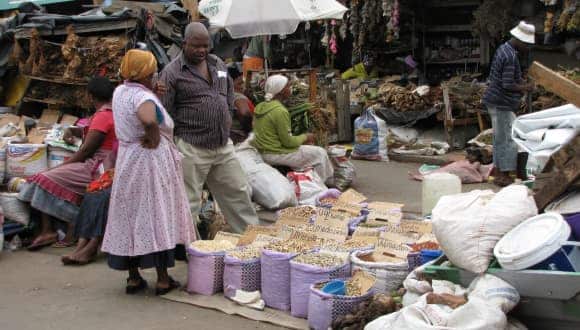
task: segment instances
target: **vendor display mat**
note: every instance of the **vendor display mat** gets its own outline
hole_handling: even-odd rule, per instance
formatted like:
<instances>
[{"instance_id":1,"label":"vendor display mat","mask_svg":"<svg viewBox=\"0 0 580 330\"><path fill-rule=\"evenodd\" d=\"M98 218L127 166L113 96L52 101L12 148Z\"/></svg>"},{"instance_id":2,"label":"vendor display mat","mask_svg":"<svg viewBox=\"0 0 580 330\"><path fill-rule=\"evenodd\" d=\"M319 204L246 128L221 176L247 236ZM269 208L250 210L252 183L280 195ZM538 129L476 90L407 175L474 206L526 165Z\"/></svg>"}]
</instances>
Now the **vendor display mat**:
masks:
<instances>
[{"instance_id":1,"label":"vendor display mat","mask_svg":"<svg viewBox=\"0 0 580 330\"><path fill-rule=\"evenodd\" d=\"M293 317L289 313L268 308L263 311L255 310L238 304L225 298L222 293L211 296L207 296L196 294L190 294L184 291L174 291L160 297L168 300L192 305L200 307L214 309L232 315L238 315L251 320L265 322L292 329L308 329L308 325L307 320Z\"/></svg>"}]
</instances>

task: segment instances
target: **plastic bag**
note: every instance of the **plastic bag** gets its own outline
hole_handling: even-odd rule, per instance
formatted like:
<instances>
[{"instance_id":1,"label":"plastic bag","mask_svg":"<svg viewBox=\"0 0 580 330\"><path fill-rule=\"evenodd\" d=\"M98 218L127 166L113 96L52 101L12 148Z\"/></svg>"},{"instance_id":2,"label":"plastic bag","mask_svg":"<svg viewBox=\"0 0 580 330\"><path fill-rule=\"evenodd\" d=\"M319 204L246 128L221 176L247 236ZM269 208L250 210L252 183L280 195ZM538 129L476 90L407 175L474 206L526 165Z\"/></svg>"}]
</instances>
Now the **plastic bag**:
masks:
<instances>
[{"instance_id":1,"label":"plastic bag","mask_svg":"<svg viewBox=\"0 0 580 330\"><path fill-rule=\"evenodd\" d=\"M348 189L352 184L356 175L356 170L354 165L347 156L342 157L332 157L331 159L334 169L334 179L333 184L338 190L344 191Z\"/></svg>"},{"instance_id":2,"label":"plastic bag","mask_svg":"<svg viewBox=\"0 0 580 330\"><path fill-rule=\"evenodd\" d=\"M224 269L223 281L224 289L224 295L227 297L231 297L235 296L237 290L242 290L248 292L260 291L261 285L261 272L260 259L258 258L247 260L242 260L226 255L224 261L225 266Z\"/></svg>"},{"instance_id":3,"label":"plastic bag","mask_svg":"<svg viewBox=\"0 0 580 330\"><path fill-rule=\"evenodd\" d=\"M4 183L6 176L7 155L7 147L6 145L2 145L1 147L0 145L0 184Z\"/></svg>"},{"instance_id":4,"label":"plastic bag","mask_svg":"<svg viewBox=\"0 0 580 330\"><path fill-rule=\"evenodd\" d=\"M47 169L48 165L47 153L47 149L46 145L36 144L9 144L7 148L7 178L18 177L27 177L38 173Z\"/></svg>"},{"instance_id":5,"label":"plastic bag","mask_svg":"<svg viewBox=\"0 0 580 330\"><path fill-rule=\"evenodd\" d=\"M333 166L334 171L334 175L332 185L333 186L342 191L344 191L350 187L356 175L356 170L354 164L351 162L349 157L347 157L345 148L340 146L333 146L328 148L328 154Z\"/></svg>"},{"instance_id":6,"label":"plastic bag","mask_svg":"<svg viewBox=\"0 0 580 330\"><path fill-rule=\"evenodd\" d=\"M21 224L25 226L29 225L30 219L30 210L29 203L22 202L18 198L19 193L0 193L0 206L3 211L3 216L4 218Z\"/></svg>"},{"instance_id":7,"label":"plastic bag","mask_svg":"<svg viewBox=\"0 0 580 330\"><path fill-rule=\"evenodd\" d=\"M363 302L371 298L376 292L372 289L363 295L359 296L353 296L335 295L323 292L321 289L317 289L315 284L310 287L310 295L308 301L308 324L310 329L319 330L325 330L329 329L334 321L340 316L346 315L350 313Z\"/></svg>"},{"instance_id":8,"label":"plastic bag","mask_svg":"<svg viewBox=\"0 0 580 330\"><path fill-rule=\"evenodd\" d=\"M467 160L460 160L429 172L426 174L439 173L448 173L453 174L459 177L462 183L466 184L487 182L493 168L493 165L483 165L477 162L472 163ZM415 180L422 181L424 177L424 174L417 173L413 173L409 175Z\"/></svg>"},{"instance_id":9,"label":"plastic bag","mask_svg":"<svg viewBox=\"0 0 580 330\"><path fill-rule=\"evenodd\" d=\"M284 311L291 310L290 285L290 260L296 256L296 253L284 253L273 251L263 250L261 256L261 279L262 297L268 307Z\"/></svg>"},{"instance_id":10,"label":"plastic bag","mask_svg":"<svg viewBox=\"0 0 580 330\"><path fill-rule=\"evenodd\" d=\"M190 293L198 293L204 295L211 295L223 291L224 259L225 251L215 252L202 252L188 247L188 278L187 291Z\"/></svg>"},{"instance_id":11,"label":"plastic bag","mask_svg":"<svg viewBox=\"0 0 580 330\"><path fill-rule=\"evenodd\" d=\"M482 273L486 271L493 256L493 248L500 238L524 220L536 215L538 211L533 198L529 195L527 187L520 185L512 185L495 194L490 190L477 190L461 194L445 196L440 199L432 212L433 231L442 249L452 264L475 273Z\"/></svg>"},{"instance_id":12,"label":"plastic bag","mask_svg":"<svg viewBox=\"0 0 580 330\"><path fill-rule=\"evenodd\" d=\"M342 265L325 268L319 266L296 263L297 262L290 262L291 268L291 316L298 317L306 318L308 315L308 301L310 293L310 286L317 283L334 279L348 277L350 274L350 262L348 261Z\"/></svg>"},{"instance_id":13,"label":"plastic bag","mask_svg":"<svg viewBox=\"0 0 580 330\"><path fill-rule=\"evenodd\" d=\"M359 159L381 161L388 161L387 141L388 133L386 122L378 117L372 107L369 107L356 119L354 124L355 142L354 149L352 153L352 159Z\"/></svg>"},{"instance_id":14,"label":"plastic bag","mask_svg":"<svg viewBox=\"0 0 580 330\"><path fill-rule=\"evenodd\" d=\"M519 294L513 287L506 282L492 275L484 274L474 280L467 291L468 299L465 304L454 309L444 305L428 304L426 300L427 295L423 295L416 304L405 307L397 312L376 319L365 326L364 330L384 330L388 329L409 330L431 330L435 329L446 330L475 330L504 329L508 327L507 313L516 306L519 301ZM434 293L447 293L454 290L453 295L462 295L466 292L459 285L454 288L445 286L438 289L434 287Z\"/></svg>"},{"instance_id":15,"label":"plastic bag","mask_svg":"<svg viewBox=\"0 0 580 330\"><path fill-rule=\"evenodd\" d=\"M252 189L252 196L254 201L267 209L274 210L294 206L298 204L293 187L281 173L264 162L258 151L249 144L249 139L236 147L236 156L245 174Z\"/></svg>"},{"instance_id":16,"label":"plastic bag","mask_svg":"<svg viewBox=\"0 0 580 330\"><path fill-rule=\"evenodd\" d=\"M391 291L398 290L409 273L408 261L404 261L399 263L381 262L369 262L361 260L359 257L360 256L372 253L372 251L358 251L351 254L352 268L353 271L360 269L367 273L372 274L376 279L375 285L373 287L376 293L390 293Z\"/></svg>"},{"instance_id":17,"label":"plastic bag","mask_svg":"<svg viewBox=\"0 0 580 330\"><path fill-rule=\"evenodd\" d=\"M293 184L295 193L300 205L315 205L317 196L328 189L318 175L311 169L303 171L297 171L289 172L287 175L288 180Z\"/></svg>"}]
</instances>

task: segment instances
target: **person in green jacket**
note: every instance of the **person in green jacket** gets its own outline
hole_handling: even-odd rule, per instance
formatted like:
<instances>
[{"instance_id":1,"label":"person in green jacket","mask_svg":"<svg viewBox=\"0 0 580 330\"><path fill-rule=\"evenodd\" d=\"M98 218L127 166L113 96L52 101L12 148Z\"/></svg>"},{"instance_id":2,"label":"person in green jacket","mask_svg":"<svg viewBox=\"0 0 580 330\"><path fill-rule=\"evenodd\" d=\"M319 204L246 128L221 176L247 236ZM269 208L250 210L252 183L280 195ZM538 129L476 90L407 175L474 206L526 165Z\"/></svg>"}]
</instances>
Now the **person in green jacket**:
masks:
<instances>
[{"instance_id":1,"label":"person in green jacket","mask_svg":"<svg viewBox=\"0 0 580 330\"><path fill-rule=\"evenodd\" d=\"M265 162L271 165L286 166L296 170L303 170L309 168L313 168L320 178L326 182L333 177L333 168L325 148L309 145L314 142L314 135L311 133L293 136L291 130L290 114L282 102L291 95L289 80L283 75L273 75L268 78L265 85L265 101L256 106L254 114L254 138L252 143L261 154Z\"/></svg>"}]
</instances>

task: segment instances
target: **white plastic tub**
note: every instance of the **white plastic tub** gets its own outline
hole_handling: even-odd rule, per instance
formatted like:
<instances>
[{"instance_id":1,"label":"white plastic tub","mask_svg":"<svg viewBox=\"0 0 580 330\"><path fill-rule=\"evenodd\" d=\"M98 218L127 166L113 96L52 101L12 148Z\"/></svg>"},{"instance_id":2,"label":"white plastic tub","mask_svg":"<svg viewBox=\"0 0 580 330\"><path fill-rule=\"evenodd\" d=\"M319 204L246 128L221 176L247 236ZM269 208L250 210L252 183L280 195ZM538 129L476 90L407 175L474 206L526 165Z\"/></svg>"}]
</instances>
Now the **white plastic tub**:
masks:
<instances>
[{"instance_id":1,"label":"white plastic tub","mask_svg":"<svg viewBox=\"0 0 580 330\"><path fill-rule=\"evenodd\" d=\"M568 242L571 235L571 228L559 213L549 212L531 218L523 222L505 235L497 244L494 249L494 254L502 267L508 270L541 269L576 272L580 272L580 251L576 242Z\"/></svg>"}]
</instances>

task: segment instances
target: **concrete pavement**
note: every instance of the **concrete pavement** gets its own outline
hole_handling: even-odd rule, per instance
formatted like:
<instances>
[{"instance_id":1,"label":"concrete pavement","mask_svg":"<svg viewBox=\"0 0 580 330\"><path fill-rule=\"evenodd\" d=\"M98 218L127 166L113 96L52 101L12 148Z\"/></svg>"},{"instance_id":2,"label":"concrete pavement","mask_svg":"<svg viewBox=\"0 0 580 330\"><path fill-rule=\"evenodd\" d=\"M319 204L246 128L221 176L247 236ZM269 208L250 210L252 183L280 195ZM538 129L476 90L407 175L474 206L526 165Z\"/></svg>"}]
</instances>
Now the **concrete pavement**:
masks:
<instances>
[{"instance_id":1,"label":"concrete pavement","mask_svg":"<svg viewBox=\"0 0 580 330\"><path fill-rule=\"evenodd\" d=\"M113 329L118 330L145 329L234 329L238 330L261 329L278 329L275 326L188 305L171 302L155 297L151 289L146 295L128 296L124 294L124 289L126 274L110 270L102 256L96 263L82 267L63 267L60 262L60 255L68 250L50 248L34 253L25 251L9 252L5 251L0 254L0 330L34 330L38 329L71 330ZM417 168L419 164L361 162L355 162L357 169L357 179L353 187L375 201L403 202L408 212L419 213L421 208L421 183L408 180L407 173ZM179 262L177 267L171 270L171 274L179 281L186 282L186 268L184 263ZM155 283L155 270L149 270L142 273L152 287ZM464 191L488 186L488 185L464 185Z\"/></svg>"}]
</instances>

